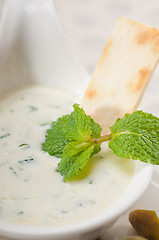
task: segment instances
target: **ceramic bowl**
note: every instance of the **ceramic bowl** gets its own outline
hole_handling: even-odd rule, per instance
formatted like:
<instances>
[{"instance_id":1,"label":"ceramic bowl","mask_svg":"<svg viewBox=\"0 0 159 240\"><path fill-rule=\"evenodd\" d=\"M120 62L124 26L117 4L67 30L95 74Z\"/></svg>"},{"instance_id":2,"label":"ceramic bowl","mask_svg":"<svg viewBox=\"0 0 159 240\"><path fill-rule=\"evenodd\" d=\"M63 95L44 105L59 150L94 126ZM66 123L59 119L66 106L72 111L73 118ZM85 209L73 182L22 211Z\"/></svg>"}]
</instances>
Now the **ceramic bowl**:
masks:
<instances>
[{"instance_id":1,"label":"ceramic bowl","mask_svg":"<svg viewBox=\"0 0 159 240\"><path fill-rule=\"evenodd\" d=\"M8 92L20 87L38 83L49 86L59 87L68 91L73 91L82 95L86 89L89 80L89 76L80 65L74 56L67 43L64 37L60 27L53 4L51 0L6 0L2 8L1 14L0 33L0 97ZM50 240L65 240L94 239L109 229L112 224L135 203L147 187L152 175L153 167L149 165L143 164L135 173L128 187L120 198L111 206L107 209L103 209L102 213L82 222L62 227L55 228L19 226L19 225L0 222L0 235L11 239L32 240Z\"/></svg>"}]
</instances>

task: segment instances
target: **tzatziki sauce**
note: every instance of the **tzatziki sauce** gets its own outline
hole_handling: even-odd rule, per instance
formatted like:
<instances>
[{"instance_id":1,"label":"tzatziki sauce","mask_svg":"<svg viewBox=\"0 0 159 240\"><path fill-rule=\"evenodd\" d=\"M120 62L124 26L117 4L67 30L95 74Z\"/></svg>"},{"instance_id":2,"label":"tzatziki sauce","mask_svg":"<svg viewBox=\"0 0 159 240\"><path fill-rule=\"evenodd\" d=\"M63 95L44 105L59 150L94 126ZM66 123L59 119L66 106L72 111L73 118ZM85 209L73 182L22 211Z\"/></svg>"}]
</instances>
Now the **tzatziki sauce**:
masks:
<instances>
[{"instance_id":1,"label":"tzatziki sauce","mask_svg":"<svg viewBox=\"0 0 159 240\"><path fill-rule=\"evenodd\" d=\"M51 122L57 120L58 117L70 113L73 109L72 105L77 102L77 98L72 94L62 91L42 86L33 86L15 92L2 99L0 103L0 200L0 221L36 226L61 226L85 220L101 212L115 202L122 195L129 184L134 173L134 161L125 159L121 159L112 154L112 150L108 148L107 144L103 143L101 152L94 156L79 176L74 177L72 181L64 182L62 176L56 171L58 163L60 159L50 155L42 150L42 144L45 140L45 136L46 132L50 127Z\"/></svg>"}]
</instances>

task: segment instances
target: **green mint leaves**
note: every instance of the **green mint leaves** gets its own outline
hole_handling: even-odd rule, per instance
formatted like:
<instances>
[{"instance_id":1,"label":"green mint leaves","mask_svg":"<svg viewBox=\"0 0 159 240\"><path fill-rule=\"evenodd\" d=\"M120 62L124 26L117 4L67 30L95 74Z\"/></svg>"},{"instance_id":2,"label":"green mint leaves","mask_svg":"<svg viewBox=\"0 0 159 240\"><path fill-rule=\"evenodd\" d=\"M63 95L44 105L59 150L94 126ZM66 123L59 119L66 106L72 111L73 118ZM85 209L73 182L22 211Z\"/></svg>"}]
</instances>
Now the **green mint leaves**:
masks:
<instances>
[{"instance_id":1,"label":"green mint leaves","mask_svg":"<svg viewBox=\"0 0 159 240\"><path fill-rule=\"evenodd\" d=\"M83 169L83 168L94 154L100 151L100 149L99 147L97 152L96 145L94 144L89 143L91 142L86 142L76 141L68 144L64 150L61 161L60 162L58 165L58 170L63 177L64 181L70 180L71 179L73 175L78 175L79 171Z\"/></svg>"},{"instance_id":2,"label":"green mint leaves","mask_svg":"<svg viewBox=\"0 0 159 240\"><path fill-rule=\"evenodd\" d=\"M126 114L123 119L118 119L110 129L112 133L112 138L110 142L109 141L109 146L117 156L125 158L131 158L135 160L139 159L141 161L145 162L149 162L153 164L159 165L159 119L151 114L145 113L141 111L137 111L132 114Z\"/></svg>"},{"instance_id":3,"label":"green mint leaves","mask_svg":"<svg viewBox=\"0 0 159 240\"><path fill-rule=\"evenodd\" d=\"M124 118L118 119L110 129L112 133L101 137L101 127L91 117L86 115L82 107L81 109L78 104L73 104L74 111L70 114L61 117L56 122L52 122L52 126L47 132L45 141L42 145L42 149L52 155L61 158L57 169L63 177L64 181L71 180L72 176L78 175L93 155L97 153L101 150L100 143L110 140L108 145L118 157L138 159L144 162L148 162L159 165L159 119L151 114L145 113L141 111L137 111L132 114L126 114Z\"/></svg>"},{"instance_id":4,"label":"green mint leaves","mask_svg":"<svg viewBox=\"0 0 159 240\"><path fill-rule=\"evenodd\" d=\"M92 156L100 151L100 145L94 143L91 139L98 138L100 137L101 129L98 123L95 123L93 119L89 116L87 116L82 108L80 108L78 104L73 104L74 110L70 115L66 115L60 118L56 122L52 122L51 129L47 130L46 139L42 146L42 149L50 154L61 158L61 160L58 166L58 170L64 178L64 181L70 180L73 175L78 175L79 171L85 166L87 162Z\"/></svg>"}]
</instances>

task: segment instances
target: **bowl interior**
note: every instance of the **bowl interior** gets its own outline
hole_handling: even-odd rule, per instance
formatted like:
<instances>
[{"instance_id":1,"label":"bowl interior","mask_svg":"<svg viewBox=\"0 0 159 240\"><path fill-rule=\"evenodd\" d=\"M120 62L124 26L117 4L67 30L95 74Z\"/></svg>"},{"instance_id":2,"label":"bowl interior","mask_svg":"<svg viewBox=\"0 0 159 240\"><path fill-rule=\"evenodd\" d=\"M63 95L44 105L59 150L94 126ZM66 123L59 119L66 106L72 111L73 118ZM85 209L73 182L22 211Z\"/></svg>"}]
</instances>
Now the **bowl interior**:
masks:
<instances>
[{"instance_id":1,"label":"bowl interior","mask_svg":"<svg viewBox=\"0 0 159 240\"><path fill-rule=\"evenodd\" d=\"M37 1L35 0L30 1L22 0L16 0L14 1L6 0L2 10L0 29L0 54L1 58L0 63L0 76L1 82L0 95L17 88L36 83L62 89L80 94L83 94L87 86L89 80L89 76L81 66L69 47L58 22L53 4L53 2L49 0L44 1L42 0Z\"/></svg>"}]
</instances>

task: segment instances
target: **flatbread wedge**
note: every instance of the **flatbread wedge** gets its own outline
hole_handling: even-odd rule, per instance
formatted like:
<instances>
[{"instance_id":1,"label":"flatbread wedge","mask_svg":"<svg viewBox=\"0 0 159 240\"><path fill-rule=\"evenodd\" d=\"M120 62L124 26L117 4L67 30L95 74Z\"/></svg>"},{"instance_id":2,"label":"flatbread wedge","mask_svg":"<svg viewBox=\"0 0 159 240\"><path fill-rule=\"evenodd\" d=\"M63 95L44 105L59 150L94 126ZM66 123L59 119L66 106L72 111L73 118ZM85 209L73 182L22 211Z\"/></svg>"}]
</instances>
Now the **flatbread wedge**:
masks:
<instances>
[{"instance_id":1,"label":"flatbread wedge","mask_svg":"<svg viewBox=\"0 0 159 240\"><path fill-rule=\"evenodd\" d=\"M105 46L86 91L83 98L82 105L87 114L91 115L95 121L99 123L103 129L103 133L109 133L109 126L111 126L118 117L123 117L127 113L132 113L138 106L146 88L157 65L159 57L159 30L120 16L116 25Z\"/></svg>"}]
</instances>

